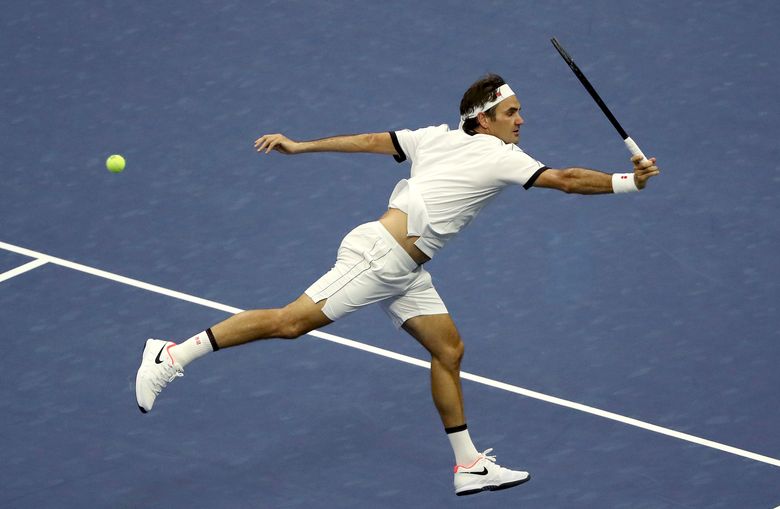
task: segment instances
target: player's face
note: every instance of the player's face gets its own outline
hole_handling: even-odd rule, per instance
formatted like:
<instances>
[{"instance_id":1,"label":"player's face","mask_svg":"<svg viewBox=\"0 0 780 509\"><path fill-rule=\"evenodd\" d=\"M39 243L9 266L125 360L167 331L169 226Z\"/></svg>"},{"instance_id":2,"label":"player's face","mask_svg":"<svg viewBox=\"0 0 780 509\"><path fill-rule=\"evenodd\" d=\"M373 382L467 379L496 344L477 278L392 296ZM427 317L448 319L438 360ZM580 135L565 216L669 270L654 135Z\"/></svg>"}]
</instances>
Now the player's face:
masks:
<instances>
[{"instance_id":1,"label":"player's face","mask_svg":"<svg viewBox=\"0 0 780 509\"><path fill-rule=\"evenodd\" d=\"M525 123L519 112L521 107L515 95L498 104L496 108L496 119L491 119L486 117L488 124L488 134L492 134L508 144L516 144L519 140L519 127Z\"/></svg>"}]
</instances>

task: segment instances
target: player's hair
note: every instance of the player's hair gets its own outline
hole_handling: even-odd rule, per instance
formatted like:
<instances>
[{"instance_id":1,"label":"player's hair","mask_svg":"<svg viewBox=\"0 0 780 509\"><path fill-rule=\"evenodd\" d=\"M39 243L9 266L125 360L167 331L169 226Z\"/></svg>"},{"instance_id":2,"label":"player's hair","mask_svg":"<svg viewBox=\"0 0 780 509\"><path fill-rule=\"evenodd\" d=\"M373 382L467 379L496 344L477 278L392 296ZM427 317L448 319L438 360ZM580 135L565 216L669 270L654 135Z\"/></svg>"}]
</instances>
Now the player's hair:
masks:
<instances>
[{"instance_id":1,"label":"player's hair","mask_svg":"<svg viewBox=\"0 0 780 509\"><path fill-rule=\"evenodd\" d=\"M463 115L486 103L495 99L497 89L506 83L502 77L496 74L489 73L472 84L465 92L460 103L460 114ZM472 135L476 134L475 130L479 125L477 117L470 119L466 119L463 124L463 129L467 134ZM495 106L484 112L490 119L495 119L496 113L496 106Z\"/></svg>"}]
</instances>

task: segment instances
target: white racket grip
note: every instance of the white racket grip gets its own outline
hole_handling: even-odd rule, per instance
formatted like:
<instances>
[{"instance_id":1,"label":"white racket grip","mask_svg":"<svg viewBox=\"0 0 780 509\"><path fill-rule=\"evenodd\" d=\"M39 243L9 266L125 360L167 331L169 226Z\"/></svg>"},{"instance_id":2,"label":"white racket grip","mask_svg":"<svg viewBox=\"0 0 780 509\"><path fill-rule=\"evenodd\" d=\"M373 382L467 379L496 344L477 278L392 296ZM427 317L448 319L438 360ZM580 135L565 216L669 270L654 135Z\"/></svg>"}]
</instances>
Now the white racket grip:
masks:
<instances>
[{"instance_id":1,"label":"white racket grip","mask_svg":"<svg viewBox=\"0 0 780 509\"><path fill-rule=\"evenodd\" d=\"M647 160L645 156L641 150L631 137L624 138L625 145L633 156L641 156L643 161Z\"/></svg>"}]
</instances>

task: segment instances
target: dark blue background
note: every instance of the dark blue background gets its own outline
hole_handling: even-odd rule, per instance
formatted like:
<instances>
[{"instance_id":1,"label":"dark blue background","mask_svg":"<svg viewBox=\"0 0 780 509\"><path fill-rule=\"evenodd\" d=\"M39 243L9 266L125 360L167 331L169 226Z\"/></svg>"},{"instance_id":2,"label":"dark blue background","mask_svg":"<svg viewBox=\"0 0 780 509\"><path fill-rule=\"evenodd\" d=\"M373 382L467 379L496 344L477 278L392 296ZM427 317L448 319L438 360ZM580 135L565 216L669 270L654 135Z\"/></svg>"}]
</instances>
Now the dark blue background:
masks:
<instances>
[{"instance_id":1,"label":"dark blue background","mask_svg":"<svg viewBox=\"0 0 780 509\"><path fill-rule=\"evenodd\" d=\"M657 156L664 173L639 195L582 197L541 190L509 189L428 266L467 344L464 370L774 457L780 457L778 388L778 194L779 6L767 1L658 2L335 2L5 2L0 17L0 240L241 308L279 306L296 297L332 264L340 238L353 226L380 216L393 185L409 171L388 157L336 154L258 156L251 145L260 134L280 131L297 138L457 123L457 106L464 88L487 71L501 73L523 103L522 148L551 167L579 165L610 171L629 171L628 152L548 41L557 35L646 154ZM531 469L534 480L522 488L460 500L451 493L451 452L430 402L426 371L311 338L228 350L191 366L148 417L134 408L132 381L145 337L183 339L226 317L222 313L49 265L0 284L4 355L1 361L0 506L13 507L441 507L468 503L470 507L768 508L780 504L780 472L778 468L467 382L464 387L472 436L480 448L495 447L501 463ZM423 350L373 308L332 325L326 331L421 358ZM127 157L126 172L110 175L102 164L112 152ZM0 251L0 272L30 260Z\"/></svg>"}]
</instances>

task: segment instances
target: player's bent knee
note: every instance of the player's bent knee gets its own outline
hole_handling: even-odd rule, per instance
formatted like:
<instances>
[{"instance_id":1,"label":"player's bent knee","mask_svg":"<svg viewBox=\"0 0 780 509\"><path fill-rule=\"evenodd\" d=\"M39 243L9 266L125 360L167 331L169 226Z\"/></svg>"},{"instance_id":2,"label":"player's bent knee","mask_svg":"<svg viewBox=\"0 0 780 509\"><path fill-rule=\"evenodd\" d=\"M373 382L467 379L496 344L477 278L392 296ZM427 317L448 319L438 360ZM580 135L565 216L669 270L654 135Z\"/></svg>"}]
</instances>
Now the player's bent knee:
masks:
<instances>
[{"instance_id":1,"label":"player's bent knee","mask_svg":"<svg viewBox=\"0 0 780 509\"><path fill-rule=\"evenodd\" d=\"M434 357L449 370L454 371L458 371L465 352L465 345L458 337L457 341L453 342L435 353Z\"/></svg>"},{"instance_id":2,"label":"player's bent knee","mask_svg":"<svg viewBox=\"0 0 780 509\"><path fill-rule=\"evenodd\" d=\"M465 353L465 346L463 342L459 338L457 342L453 349L453 361L455 361L459 367Z\"/></svg>"},{"instance_id":3,"label":"player's bent knee","mask_svg":"<svg viewBox=\"0 0 780 509\"><path fill-rule=\"evenodd\" d=\"M294 321L285 322L280 328L279 337L282 339L287 339L292 340L298 338L304 334L309 331L298 321L292 320Z\"/></svg>"},{"instance_id":4,"label":"player's bent knee","mask_svg":"<svg viewBox=\"0 0 780 509\"><path fill-rule=\"evenodd\" d=\"M326 325L332 322L321 310L323 304L313 303L309 297L304 295L295 301L278 310L277 321L277 333L275 337L286 339L295 339L318 328Z\"/></svg>"},{"instance_id":5,"label":"player's bent knee","mask_svg":"<svg viewBox=\"0 0 780 509\"><path fill-rule=\"evenodd\" d=\"M280 315L278 337L282 339L296 339L309 332L315 328L306 317L302 317L291 311L286 309L282 309Z\"/></svg>"}]
</instances>

